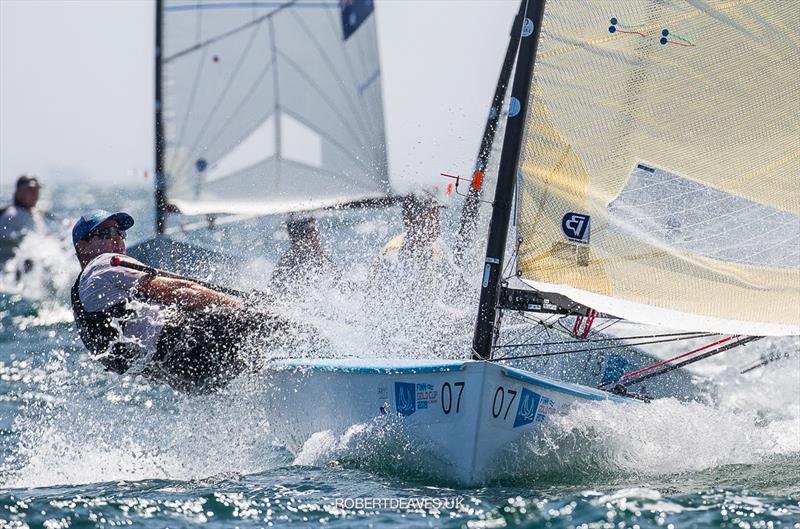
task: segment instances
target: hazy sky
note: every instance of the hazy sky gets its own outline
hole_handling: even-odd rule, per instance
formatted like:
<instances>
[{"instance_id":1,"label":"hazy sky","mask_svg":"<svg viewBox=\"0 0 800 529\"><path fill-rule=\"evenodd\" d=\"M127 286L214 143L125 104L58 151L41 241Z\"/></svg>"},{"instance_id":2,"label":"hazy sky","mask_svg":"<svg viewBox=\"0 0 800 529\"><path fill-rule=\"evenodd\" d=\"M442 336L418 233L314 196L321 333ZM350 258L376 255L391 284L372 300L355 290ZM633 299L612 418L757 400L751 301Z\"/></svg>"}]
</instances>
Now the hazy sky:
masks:
<instances>
[{"instance_id":1,"label":"hazy sky","mask_svg":"<svg viewBox=\"0 0 800 529\"><path fill-rule=\"evenodd\" d=\"M0 197L8 197L16 177L23 172L33 172L47 182L89 179L102 182L153 185L141 175L153 167L153 92L154 2L149 0L0 0ZM439 172L457 172L466 176L472 167L518 0L378 0L376 7L391 178L401 191L417 182L442 183Z\"/></svg>"}]
</instances>

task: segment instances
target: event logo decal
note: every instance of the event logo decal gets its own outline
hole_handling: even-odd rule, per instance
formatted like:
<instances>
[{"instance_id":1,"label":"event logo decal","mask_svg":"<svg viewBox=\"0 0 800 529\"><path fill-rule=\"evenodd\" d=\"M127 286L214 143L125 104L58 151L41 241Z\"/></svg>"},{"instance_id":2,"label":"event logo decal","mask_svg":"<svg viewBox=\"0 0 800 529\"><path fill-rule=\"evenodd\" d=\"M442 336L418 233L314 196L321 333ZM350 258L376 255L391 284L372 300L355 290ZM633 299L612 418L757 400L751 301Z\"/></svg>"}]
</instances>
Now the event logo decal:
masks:
<instances>
[{"instance_id":1,"label":"event logo decal","mask_svg":"<svg viewBox=\"0 0 800 529\"><path fill-rule=\"evenodd\" d=\"M416 410L416 399L415 384L409 383L395 382L395 407L398 413L403 416L407 416L413 414Z\"/></svg>"},{"instance_id":2,"label":"event logo decal","mask_svg":"<svg viewBox=\"0 0 800 529\"><path fill-rule=\"evenodd\" d=\"M413 383L395 382L395 408L400 415L405 416L411 415L418 410L427 409L438 402L438 392L432 384L422 383Z\"/></svg>"}]
</instances>

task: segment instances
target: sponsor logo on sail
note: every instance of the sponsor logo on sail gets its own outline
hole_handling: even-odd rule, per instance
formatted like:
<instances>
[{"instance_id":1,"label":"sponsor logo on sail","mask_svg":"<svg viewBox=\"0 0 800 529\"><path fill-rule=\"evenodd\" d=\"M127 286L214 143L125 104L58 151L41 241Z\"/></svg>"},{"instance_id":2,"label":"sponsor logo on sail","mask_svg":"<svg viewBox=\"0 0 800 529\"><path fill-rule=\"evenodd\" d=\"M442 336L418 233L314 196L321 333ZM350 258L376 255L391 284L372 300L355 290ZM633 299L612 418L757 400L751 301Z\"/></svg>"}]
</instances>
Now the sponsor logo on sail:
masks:
<instances>
[{"instance_id":1,"label":"sponsor logo on sail","mask_svg":"<svg viewBox=\"0 0 800 529\"><path fill-rule=\"evenodd\" d=\"M542 397L538 393L531 391L526 388L523 388L516 415L513 426L514 428L532 423L536 420L540 402Z\"/></svg>"},{"instance_id":2,"label":"sponsor logo on sail","mask_svg":"<svg viewBox=\"0 0 800 529\"><path fill-rule=\"evenodd\" d=\"M344 40L346 40L356 31L369 16L373 12L374 8L373 0L340 0L341 17L343 29Z\"/></svg>"},{"instance_id":3,"label":"sponsor logo on sail","mask_svg":"<svg viewBox=\"0 0 800 529\"><path fill-rule=\"evenodd\" d=\"M522 30L522 37L524 38L529 36L533 34L534 28L534 24L531 19L526 17L524 20Z\"/></svg>"},{"instance_id":4,"label":"sponsor logo on sail","mask_svg":"<svg viewBox=\"0 0 800 529\"><path fill-rule=\"evenodd\" d=\"M413 414L417 410L416 401L416 391L415 384L411 383L395 382L395 409L399 415L406 416Z\"/></svg>"},{"instance_id":5,"label":"sponsor logo on sail","mask_svg":"<svg viewBox=\"0 0 800 529\"><path fill-rule=\"evenodd\" d=\"M590 235L590 216L572 212L563 216L561 225L563 234L569 241L584 244L588 244Z\"/></svg>"}]
</instances>

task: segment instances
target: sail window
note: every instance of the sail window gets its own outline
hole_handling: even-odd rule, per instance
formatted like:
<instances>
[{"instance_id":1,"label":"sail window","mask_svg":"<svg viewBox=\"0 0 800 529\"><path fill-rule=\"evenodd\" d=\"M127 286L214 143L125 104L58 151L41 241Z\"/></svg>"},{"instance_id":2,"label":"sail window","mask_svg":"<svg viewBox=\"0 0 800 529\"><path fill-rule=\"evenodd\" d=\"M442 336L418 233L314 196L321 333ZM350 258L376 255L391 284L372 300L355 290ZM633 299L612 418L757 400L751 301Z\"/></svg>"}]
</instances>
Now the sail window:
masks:
<instances>
[{"instance_id":1,"label":"sail window","mask_svg":"<svg viewBox=\"0 0 800 529\"><path fill-rule=\"evenodd\" d=\"M275 121L273 115L263 122L249 135L242 140L236 147L212 164L204 181L212 182L226 177L258 164L274 156L276 151L275 146Z\"/></svg>"},{"instance_id":2,"label":"sail window","mask_svg":"<svg viewBox=\"0 0 800 529\"><path fill-rule=\"evenodd\" d=\"M609 223L612 231L642 239L667 248L740 264L800 269L800 216L703 184L645 162L637 161L622 192L608 207Z\"/></svg>"},{"instance_id":3,"label":"sail window","mask_svg":"<svg viewBox=\"0 0 800 529\"><path fill-rule=\"evenodd\" d=\"M287 159L301 163L313 167L322 168L322 141L319 134L293 117L282 112L280 116L281 132L281 156Z\"/></svg>"}]
</instances>

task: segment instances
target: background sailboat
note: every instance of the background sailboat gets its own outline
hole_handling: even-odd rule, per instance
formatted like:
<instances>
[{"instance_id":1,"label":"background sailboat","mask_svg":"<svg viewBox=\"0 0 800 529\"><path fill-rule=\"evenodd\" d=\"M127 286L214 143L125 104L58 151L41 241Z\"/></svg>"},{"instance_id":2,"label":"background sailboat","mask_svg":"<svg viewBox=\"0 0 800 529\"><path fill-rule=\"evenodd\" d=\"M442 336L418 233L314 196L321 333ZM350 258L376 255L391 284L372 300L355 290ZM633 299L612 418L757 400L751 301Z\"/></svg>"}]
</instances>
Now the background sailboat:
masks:
<instances>
[{"instance_id":1,"label":"background sailboat","mask_svg":"<svg viewBox=\"0 0 800 529\"><path fill-rule=\"evenodd\" d=\"M157 2L156 119L156 234L166 233L170 214L210 216L282 214L385 199L390 193L387 168L380 67L378 55L373 1L339 2L232 3L167 0ZM176 265L193 249L161 237L132 248L130 254L156 265ZM207 261L208 254L202 251L199 262Z\"/></svg>"}]
</instances>

